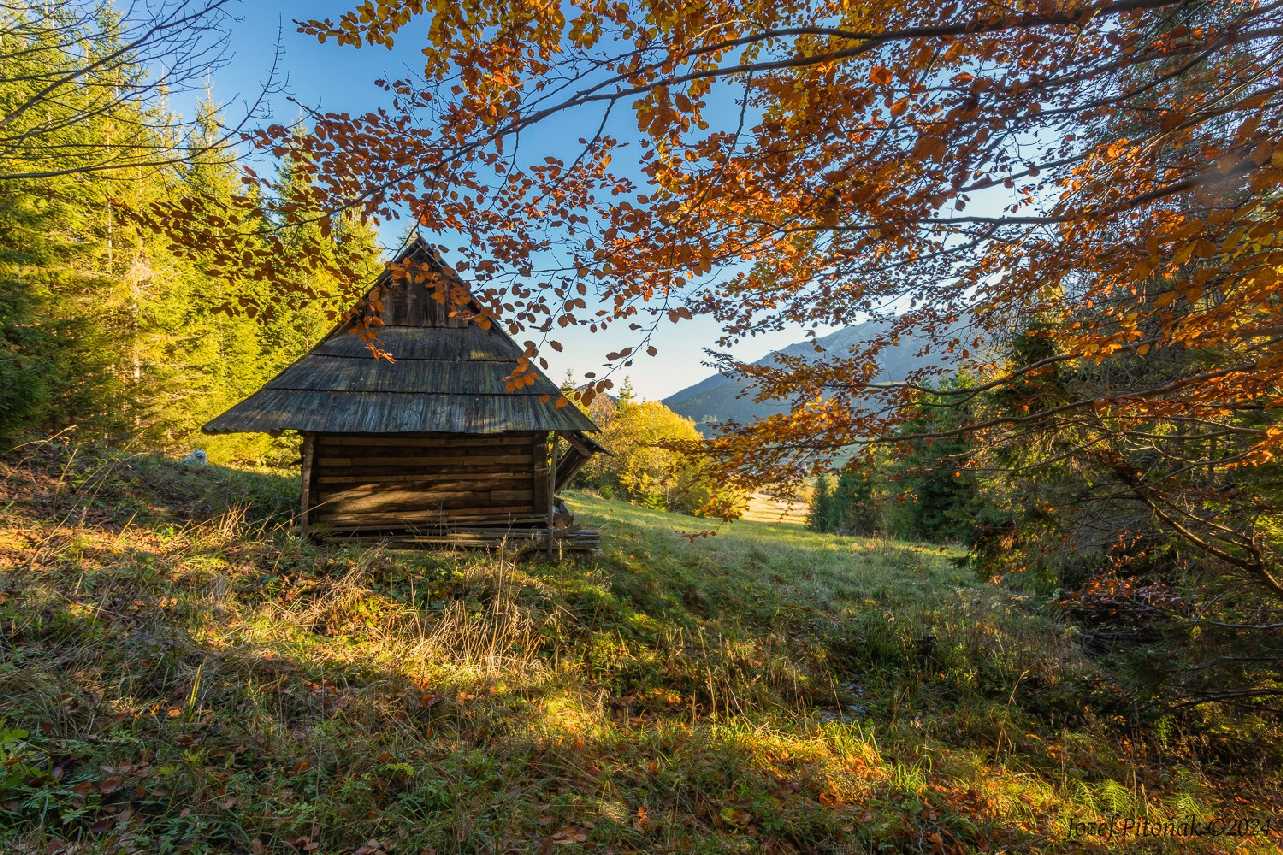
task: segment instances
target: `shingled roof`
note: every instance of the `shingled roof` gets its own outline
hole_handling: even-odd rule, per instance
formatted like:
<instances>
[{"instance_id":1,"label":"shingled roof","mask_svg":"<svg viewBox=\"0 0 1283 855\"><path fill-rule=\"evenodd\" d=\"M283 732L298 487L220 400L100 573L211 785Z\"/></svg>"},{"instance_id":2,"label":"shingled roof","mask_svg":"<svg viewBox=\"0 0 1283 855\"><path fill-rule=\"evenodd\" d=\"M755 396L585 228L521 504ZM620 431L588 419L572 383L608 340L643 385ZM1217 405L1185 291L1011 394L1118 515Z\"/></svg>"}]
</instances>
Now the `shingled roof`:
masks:
<instances>
[{"instance_id":1,"label":"shingled roof","mask_svg":"<svg viewBox=\"0 0 1283 855\"><path fill-rule=\"evenodd\" d=\"M417 433L438 432L482 434L516 431L596 431L594 423L574 406L555 407L560 390L534 365L535 383L510 392L505 385L523 351L497 324L484 329L466 318L453 317L422 282L393 282L385 270L367 293L381 297L377 345L394 357L394 362L373 358L364 341L342 325L257 392L203 426L207 433L299 431L325 433ZM417 262L434 266L459 283L458 277L421 238L417 238L393 263Z\"/></svg>"}]
</instances>

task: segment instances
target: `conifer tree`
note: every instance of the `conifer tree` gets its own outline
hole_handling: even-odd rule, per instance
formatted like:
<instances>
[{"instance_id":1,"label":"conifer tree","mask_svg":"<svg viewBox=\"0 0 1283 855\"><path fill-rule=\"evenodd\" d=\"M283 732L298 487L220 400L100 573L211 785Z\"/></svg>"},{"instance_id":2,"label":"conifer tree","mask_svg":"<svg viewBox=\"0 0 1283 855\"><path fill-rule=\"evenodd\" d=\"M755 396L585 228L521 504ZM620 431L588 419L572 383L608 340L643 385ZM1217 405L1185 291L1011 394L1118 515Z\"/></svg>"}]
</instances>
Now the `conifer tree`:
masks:
<instances>
[{"instance_id":1,"label":"conifer tree","mask_svg":"<svg viewBox=\"0 0 1283 855\"><path fill-rule=\"evenodd\" d=\"M808 509L807 526L814 531L823 532L830 531L832 496L832 490L831 479L827 473L821 473L817 478Z\"/></svg>"},{"instance_id":2,"label":"conifer tree","mask_svg":"<svg viewBox=\"0 0 1283 855\"><path fill-rule=\"evenodd\" d=\"M209 449L212 459L260 460L270 446L268 438L257 435L232 435L207 438L196 436L201 424L252 392L270 377L258 333L259 322L247 310L266 288L250 276L231 276L197 258L191 262L191 275L195 285L189 292L185 326L184 362L192 393L182 420L182 430L192 443ZM191 154L183 189L201 218L227 218L249 209L252 217L257 207L235 205L240 186L232 151L218 145L219 121L212 93L201 103L190 143ZM265 230L267 219L260 214L250 222L241 224L234 236L245 252L257 249L261 241L254 233Z\"/></svg>"},{"instance_id":3,"label":"conifer tree","mask_svg":"<svg viewBox=\"0 0 1283 855\"><path fill-rule=\"evenodd\" d=\"M97 175L75 179L65 176L11 181L0 182L0 343L0 375L5 387L0 397L0 432L10 435L33 426L50 432L74 425L86 434L117 433L127 422L120 359L128 331L122 328L118 289L113 287L120 233L108 189ZM0 112L31 99L40 64L70 49L45 33L35 43L11 44L12 34L0 34L9 57L0 86ZM111 142L113 135L110 120L99 116L95 121L61 129L62 139L69 144L91 137ZM69 110L84 92L68 92ZM12 163L3 163L0 169L21 168Z\"/></svg>"}]
</instances>

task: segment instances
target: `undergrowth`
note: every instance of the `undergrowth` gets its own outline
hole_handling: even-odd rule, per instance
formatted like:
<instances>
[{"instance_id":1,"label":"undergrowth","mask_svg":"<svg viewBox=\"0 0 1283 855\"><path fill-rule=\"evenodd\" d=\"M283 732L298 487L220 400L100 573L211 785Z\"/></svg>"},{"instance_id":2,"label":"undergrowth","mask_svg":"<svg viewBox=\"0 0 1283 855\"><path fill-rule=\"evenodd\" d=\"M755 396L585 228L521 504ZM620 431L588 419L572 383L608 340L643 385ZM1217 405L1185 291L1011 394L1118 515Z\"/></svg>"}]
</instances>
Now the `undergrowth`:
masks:
<instances>
[{"instance_id":1,"label":"undergrowth","mask_svg":"<svg viewBox=\"0 0 1283 855\"><path fill-rule=\"evenodd\" d=\"M523 852L562 846L617 852L1114 851L1118 849L1275 851L1279 838L1261 835L1182 837L1136 834L1141 822L1270 818L1279 806L1277 728L1265 720L1233 719L1211 708L1177 714L1137 707L1123 681L1084 654L1073 632L1029 598L975 581L945 550L882 540L821 536L791 525L740 521L707 538L693 535L707 523L579 495L570 498L579 522L602 528L602 556L557 564L515 561L503 554L404 553L306 543L289 526L297 485L288 477L56 446L35 446L0 461L0 847L6 851Z\"/></svg>"}]
</instances>

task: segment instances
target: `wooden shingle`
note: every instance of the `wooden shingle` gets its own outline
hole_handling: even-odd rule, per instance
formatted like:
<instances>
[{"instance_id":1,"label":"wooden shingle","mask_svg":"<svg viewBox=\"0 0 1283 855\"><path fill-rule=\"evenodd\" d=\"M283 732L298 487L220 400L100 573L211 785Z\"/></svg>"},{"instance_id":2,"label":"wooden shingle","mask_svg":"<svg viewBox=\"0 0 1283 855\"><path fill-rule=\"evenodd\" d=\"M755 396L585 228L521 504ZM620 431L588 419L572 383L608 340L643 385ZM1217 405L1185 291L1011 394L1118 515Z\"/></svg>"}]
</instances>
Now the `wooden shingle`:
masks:
<instances>
[{"instance_id":1,"label":"wooden shingle","mask_svg":"<svg viewBox=\"0 0 1283 855\"><path fill-rule=\"evenodd\" d=\"M466 317L453 316L422 281L393 282L385 272L364 299L376 303L377 346L391 355L394 361L375 358L364 341L347 326L338 328L257 392L203 426L208 433L297 431L316 433L458 433L483 434L516 431L596 431L596 425L574 406L555 406L560 390L535 366L535 382L512 392L504 381L514 373L523 350L495 324L485 329ZM393 264L412 262L432 267L458 285L462 284L426 243L418 238Z\"/></svg>"}]
</instances>

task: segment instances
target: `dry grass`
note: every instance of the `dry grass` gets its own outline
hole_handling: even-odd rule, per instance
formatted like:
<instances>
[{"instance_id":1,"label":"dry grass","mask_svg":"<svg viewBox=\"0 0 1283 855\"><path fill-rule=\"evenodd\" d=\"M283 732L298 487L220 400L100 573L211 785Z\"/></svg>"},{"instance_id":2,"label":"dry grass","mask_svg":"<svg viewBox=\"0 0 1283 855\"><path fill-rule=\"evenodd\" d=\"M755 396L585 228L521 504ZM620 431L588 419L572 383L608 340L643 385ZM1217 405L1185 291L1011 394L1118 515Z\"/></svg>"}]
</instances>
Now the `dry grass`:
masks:
<instances>
[{"instance_id":1,"label":"dry grass","mask_svg":"<svg viewBox=\"0 0 1283 855\"><path fill-rule=\"evenodd\" d=\"M794 525L740 521L693 543L679 533L705 523L587 497L573 499L577 515L604 529L602 558L558 565L516 564L502 556L399 553L311 546L293 536L282 513L294 500L288 479L49 448L0 470L0 842L5 851L519 852L578 847L599 851L1113 851L1122 839L1084 832L1075 824L1219 816L1268 816L1278 802L1277 731L1266 722L1157 718L1132 708L1126 688L1083 655L1070 631L1022 597L979 584L936 549L886 541L817 536ZM1176 849L1275 851L1278 838L1254 837L1148 841Z\"/></svg>"},{"instance_id":2,"label":"dry grass","mask_svg":"<svg viewBox=\"0 0 1283 855\"><path fill-rule=\"evenodd\" d=\"M806 525L810 489L808 488L794 500L785 500L774 498L763 493L754 493L751 497L742 518L747 521L801 525Z\"/></svg>"}]
</instances>

